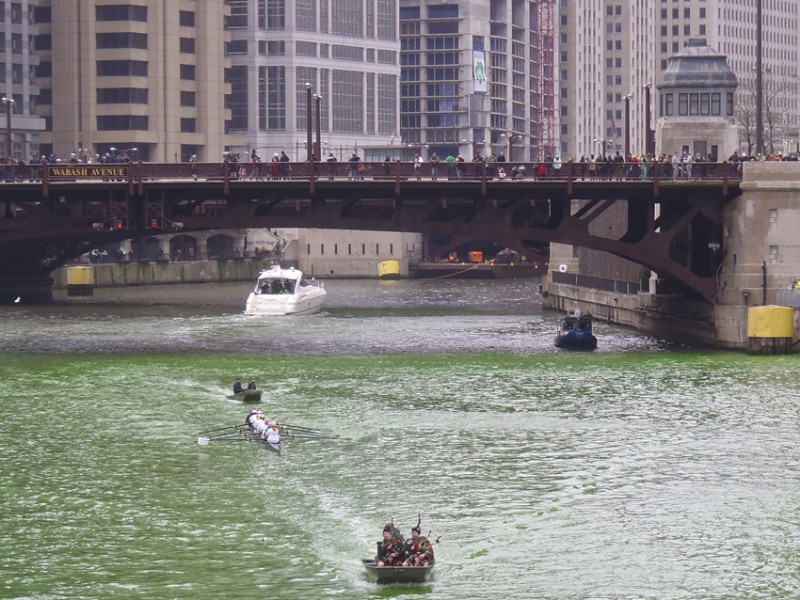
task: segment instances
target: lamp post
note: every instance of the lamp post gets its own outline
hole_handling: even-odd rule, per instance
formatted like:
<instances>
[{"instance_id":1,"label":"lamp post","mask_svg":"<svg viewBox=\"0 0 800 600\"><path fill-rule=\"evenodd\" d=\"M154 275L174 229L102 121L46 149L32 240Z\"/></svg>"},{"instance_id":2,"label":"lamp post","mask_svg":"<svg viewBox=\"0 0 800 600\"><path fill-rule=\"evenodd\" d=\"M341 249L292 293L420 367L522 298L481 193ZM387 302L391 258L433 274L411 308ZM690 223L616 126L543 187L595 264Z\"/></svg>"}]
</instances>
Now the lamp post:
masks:
<instances>
[{"instance_id":1,"label":"lamp post","mask_svg":"<svg viewBox=\"0 0 800 600\"><path fill-rule=\"evenodd\" d=\"M321 103L322 97L319 93L314 95L315 103L315 114L316 122L315 127L316 139L314 147L314 155L317 161L322 161L321 150Z\"/></svg>"},{"instance_id":2,"label":"lamp post","mask_svg":"<svg viewBox=\"0 0 800 600\"><path fill-rule=\"evenodd\" d=\"M630 100L633 94L628 94L624 96L625 106L624 136L624 142L625 160L627 161L630 154Z\"/></svg>"},{"instance_id":3,"label":"lamp post","mask_svg":"<svg viewBox=\"0 0 800 600\"><path fill-rule=\"evenodd\" d=\"M651 90L652 84L649 83L644 86L645 92L645 153L654 156L656 152L655 145L655 140L653 132L651 130Z\"/></svg>"},{"instance_id":4,"label":"lamp post","mask_svg":"<svg viewBox=\"0 0 800 600\"><path fill-rule=\"evenodd\" d=\"M508 161L509 163L513 162L513 153L514 141L522 136L516 134L512 132L501 134L501 137L506 137L508 141L508 146L509 150L508 157Z\"/></svg>"},{"instance_id":5,"label":"lamp post","mask_svg":"<svg viewBox=\"0 0 800 600\"><path fill-rule=\"evenodd\" d=\"M477 146L481 145L485 142L478 140L472 140L462 139L461 142L466 144L467 143L471 145L472 151L472 159L474 160L477 155Z\"/></svg>"},{"instance_id":6,"label":"lamp post","mask_svg":"<svg viewBox=\"0 0 800 600\"><path fill-rule=\"evenodd\" d=\"M312 96L311 83L305 83L306 91L306 98L307 140L306 146L307 154L307 161L311 162L312 158L311 157L313 153L312 138Z\"/></svg>"},{"instance_id":7,"label":"lamp post","mask_svg":"<svg viewBox=\"0 0 800 600\"><path fill-rule=\"evenodd\" d=\"M15 104L15 100L4 96L1 101L6 105L6 159L10 162L12 155L12 139L11 118L11 114L13 107Z\"/></svg>"}]
</instances>

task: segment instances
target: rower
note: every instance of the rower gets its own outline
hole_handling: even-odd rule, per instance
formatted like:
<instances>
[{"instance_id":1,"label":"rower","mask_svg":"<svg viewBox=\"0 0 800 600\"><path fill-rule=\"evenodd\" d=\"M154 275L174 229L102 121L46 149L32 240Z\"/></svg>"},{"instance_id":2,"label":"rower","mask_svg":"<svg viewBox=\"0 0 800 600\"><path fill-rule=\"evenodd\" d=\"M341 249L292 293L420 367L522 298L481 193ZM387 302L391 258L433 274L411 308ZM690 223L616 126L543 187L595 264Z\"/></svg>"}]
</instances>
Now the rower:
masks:
<instances>
[{"instance_id":1,"label":"rower","mask_svg":"<svg viewBox=\"0 0 800 600\"><path fill-rule=\"evenodd\" d=\"M277 421L270 421L268 428L264 436L267 442L271 444L276 444L280 443L280 435L278 430Z\"/></svg>"},{"instance_id":2,"label":"rower","mask_svg":"<svg viewBox=\"0 0 800 600\"><path fill-rule=\"evenodd\" d=\"M258 414L258 410L256 409L251 409L250 413L249 414L246 418L245 422L248 427L252 429Z\"/></svg>"}]
</instances>

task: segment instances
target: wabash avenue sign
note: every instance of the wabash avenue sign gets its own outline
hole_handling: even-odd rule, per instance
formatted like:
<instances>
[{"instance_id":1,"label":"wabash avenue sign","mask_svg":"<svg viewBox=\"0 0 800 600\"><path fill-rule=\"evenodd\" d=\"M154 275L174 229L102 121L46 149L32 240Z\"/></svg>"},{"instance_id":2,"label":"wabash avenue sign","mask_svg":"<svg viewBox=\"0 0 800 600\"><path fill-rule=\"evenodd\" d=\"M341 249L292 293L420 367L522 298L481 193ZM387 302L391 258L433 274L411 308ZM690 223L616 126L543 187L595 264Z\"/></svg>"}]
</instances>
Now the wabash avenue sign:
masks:
<instances>
[{"instance_id":1,"label":"wabash avenue sign","mask_svg":"<svg viewBox=\"0 0 800 600\"><path fill-rule=\"evenodd\" d=\"M48 166L48 178L86 178L91 179L124 178L128 177L128 165L107 166L101 165L93 165L91 166Z\"/></svg>"}]
</instances>

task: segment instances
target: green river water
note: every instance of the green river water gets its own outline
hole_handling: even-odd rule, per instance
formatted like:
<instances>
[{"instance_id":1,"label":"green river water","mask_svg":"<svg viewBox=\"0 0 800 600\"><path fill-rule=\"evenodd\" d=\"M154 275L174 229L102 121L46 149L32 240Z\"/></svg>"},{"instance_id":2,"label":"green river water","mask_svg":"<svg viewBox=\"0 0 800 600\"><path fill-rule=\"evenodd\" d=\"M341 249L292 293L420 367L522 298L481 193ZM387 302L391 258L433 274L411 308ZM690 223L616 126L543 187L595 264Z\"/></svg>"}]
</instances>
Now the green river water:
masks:
<instances>
[{"instance_id":1,"label":"green river water","mask_svg":"<svg viewBox=\"0 0 800 600\"><path fill-rule=\"evenodd\" d=\"M797 357L758 357L685 348L598 322L599 349L592 353L559 352L551 345L559 315L541 311L537 286L529 282L331 282L324 313L276 320L241 315L248 284L100 290L92 301L72 301L47 307L4 307L0 341L0 598L77 598L484 599L661 599L796 598L800 587L800 380ZM337 440L293 439L280 456L247 441L197 445L199 431L242 422L248 408L225 399L235 376L255 378L264 392L266 412L282 421L316 428L342 436ZM407 535L421 514L423 532L438 540L435 578L425 585L380 587L368 580L359 559L372 556L384 522L392 518Z\"/></svg>"}]
</instances>

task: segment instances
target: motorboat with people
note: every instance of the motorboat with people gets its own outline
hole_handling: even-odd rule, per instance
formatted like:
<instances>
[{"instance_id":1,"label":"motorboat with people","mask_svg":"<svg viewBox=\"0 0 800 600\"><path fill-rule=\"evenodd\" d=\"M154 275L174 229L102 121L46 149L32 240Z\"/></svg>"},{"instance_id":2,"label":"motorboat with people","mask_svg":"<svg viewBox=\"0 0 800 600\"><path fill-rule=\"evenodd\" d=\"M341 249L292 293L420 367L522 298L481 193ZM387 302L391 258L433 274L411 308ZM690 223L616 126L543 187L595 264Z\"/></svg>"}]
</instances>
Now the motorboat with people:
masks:
<instances>
[{"instance_id":1,"label":"motorboat with people","mask_svg":"<svg viewBox=\"0 0 800 600\"><path fill-rule=\"evenodd\" d=\"M228 399L237 402L248 403L261 402L262 390L256 389L246 389L227 396Z\"/></svg>"},{"instance_id":2,"label":"motorboat with people","mask_svg":"<svg viewBox=\"0 0 800 600\"><path fill-rule=\"evenodd\" d=\"M596 337L593 333L593 319L590 313L582 314L578 309L562 317L560 322L558 331L554 341L556 347L564 349L585 350L594 350L597 346L598 341Z\"/></svg>"},{"instance_id":3,"label":"motorboat with people","mask_svg":"<svg viewBox=\"0 0 800 600\"><path fill-rule=\"evenodd\" d=\"M362 559L362 563L371 579L380 584L396 584L423 583L431 579L435 563L433 544L428 537L422 535L421 524L421 518L418 517L417 525L412 528L410 537L405 538L393 522L387 523L383 530L383 540L377 543L377 549L375 557L371 559Z\"/></svg>"},{"instance_id":4,"label":"motorboat with people","mask_svg":"<svg viewBox=\"0 0 800 600\"><path fill-rule=\"evenodd\" d=\"M362 563L371 578L378 584L411 583L424 583L430 580L433 573L434 565L424 566L378 566L375 559L362 559Z\"/></svg>"},{"instance_id":5,"label":"motorboat with people","mask_svg":"<svg viewBox=\"0 0 800 600\"><path fill-rule=\"evenodd\" d=\"M327 294L323 284L313 278L307 279L301 271L293 267L283 268L277 264L260 272L254 289L249 295L246 302L245 315L255 315L270 316L311 314L319 311L325 300Z\"/></svg>"}]
</instances>

